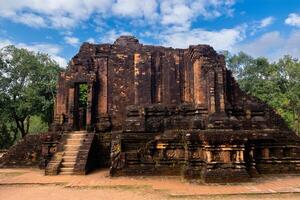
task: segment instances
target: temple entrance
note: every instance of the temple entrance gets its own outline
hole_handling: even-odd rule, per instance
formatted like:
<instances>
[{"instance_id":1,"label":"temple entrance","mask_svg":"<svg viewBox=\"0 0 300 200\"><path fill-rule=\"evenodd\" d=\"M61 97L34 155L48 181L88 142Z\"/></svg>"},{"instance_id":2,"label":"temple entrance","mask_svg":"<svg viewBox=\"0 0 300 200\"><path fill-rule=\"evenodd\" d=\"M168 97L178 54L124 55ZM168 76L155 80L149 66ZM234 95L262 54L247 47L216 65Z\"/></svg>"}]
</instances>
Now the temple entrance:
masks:
<instances>
[{"instance_id":1,"label":"temple entrance","mask_svg":"<svg viewBox=\"0 0 300 200\"><path fill-rule=\"evenodd\" d=\"M87 83L78 83L76 84L75 85L75 92L74 111L74 126L75 130L84 130L86 129L86 125L87 107L87 99L88 87Z\"/></svg>"}]
</instances>

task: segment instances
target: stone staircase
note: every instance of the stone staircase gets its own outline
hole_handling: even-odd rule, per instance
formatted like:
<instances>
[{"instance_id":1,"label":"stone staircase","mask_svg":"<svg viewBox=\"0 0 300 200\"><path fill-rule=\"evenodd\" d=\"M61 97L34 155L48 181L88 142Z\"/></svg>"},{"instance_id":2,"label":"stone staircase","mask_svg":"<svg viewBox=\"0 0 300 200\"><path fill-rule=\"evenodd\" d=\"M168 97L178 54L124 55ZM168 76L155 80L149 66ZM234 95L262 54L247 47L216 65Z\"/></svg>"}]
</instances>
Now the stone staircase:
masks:
<instances>
[{"instance_id":1,"label":"stone staircase","mask_svg":"<svg viewBox=\"0 0 300 200\"><path fill-rule=\"evenodd\" d=\"M60 170L60 174L64 175L68 175L73 174L76 162L77 157L81 146L85 138L86 133L87 135L86 131L77 131L69 134L65 144L63 148L64 152L62 159Z\"/></svg>"},{"instance_id":2,"label":"stone staircase","mask_svg":"<svg viewBox=\"0 0 300 200\"><path fill-rule=\"evenodd\" d=\"M86 167L88 159L89 152L94 138L95 133L88 133L85 131L75 131L65 134L63 139L61 142L62 150L54 155L52 160L49 163L45 171L46 175L58 175L56 174L64 175L85 174L87 170Z\"/></svg>"}]
</instances>

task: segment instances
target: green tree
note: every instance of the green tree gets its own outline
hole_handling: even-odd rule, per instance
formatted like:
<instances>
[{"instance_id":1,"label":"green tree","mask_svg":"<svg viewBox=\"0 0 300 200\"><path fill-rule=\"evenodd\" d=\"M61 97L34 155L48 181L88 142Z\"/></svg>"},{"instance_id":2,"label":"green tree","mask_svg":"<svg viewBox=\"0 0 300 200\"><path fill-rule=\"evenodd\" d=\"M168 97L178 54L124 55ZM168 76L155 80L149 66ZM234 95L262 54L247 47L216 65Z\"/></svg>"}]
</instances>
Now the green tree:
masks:
<instances>
[{"instance_id":1,"label":"green tree","mask_svg":"<svg viewBox=\"0 0 300 200\"><path fill-rule=\"evenodd\" d=\"M225 52L226 60L228 68L232 70L241 88L248 93L257 97L269 104L282 116L292 129L293 128L298 134L300 130L300 61L289 56L285 56L277 62L271 63L265 58L261 57L255 59L248 55L242 52L236 55L231 55L227 52Z\"/></svg>"},{"instance_id":2,"label":"green tree","mask_svg":"<svg viewBox=\"0 0 300 200\"><path fill-rule=\"evenodd\" d=\"M277 64L280 70L280 74L282 77L283 81L280 83L281 87L286 89L285 95L286 97L285 101L283 105L283 110L286 114L288 118L287 120L290 122L293 129L300 133L300 63L298 59L294 59L290 56L286 56L279 60Z\"/></svg>"},{"instance_id":3,"label":"green tree","mask_svg":"<svg viewBox=\"0 0 300 200\"><path fill-rule=\"evenodd\" d=\"M236 55L231 55L230 52L226 51L222 51L224 52L221 52L225 57L227 65L227 68L231 70L232 72L232 73L236 79L242 79L244 75L244 71L245 67L250 66L254 64L254 59L250 56L244 53L245 52L240 52Z\"/></svg>"},{"instance_id":4,"label":"green tree","mask_svg":"<svg viewBox=\"0 0 300 200\"><path fill-rule=\"evenodd\" d=\"M7 124L11 124L20 132L22 137L28 134L30 125L30 117L36 115L41 117L46 123L51 123L54 98L55 98L56 84L58 72L61 70L57 63L51 59L48 55L40 53L36 53L23 49L19 49L14 46L8 46L0 50L0 111L6 117L1 117L2 122L0 124L5 124L7 129ZM6 124L5 119L7 119Z\"/></svg>"}]
</instances>

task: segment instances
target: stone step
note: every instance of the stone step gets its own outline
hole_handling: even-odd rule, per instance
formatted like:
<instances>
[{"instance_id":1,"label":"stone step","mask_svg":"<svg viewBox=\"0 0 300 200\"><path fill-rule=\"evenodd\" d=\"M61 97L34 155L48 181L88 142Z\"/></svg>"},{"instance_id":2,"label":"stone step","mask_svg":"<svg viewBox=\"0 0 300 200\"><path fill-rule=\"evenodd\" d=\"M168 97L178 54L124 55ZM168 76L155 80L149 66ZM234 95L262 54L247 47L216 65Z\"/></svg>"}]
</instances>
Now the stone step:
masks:
<instances>
[{"instance_id":1,"label":"stone step","mask_svg":"<svg viewBox=\"0 0 300 200\"><path fill-rule=\"evenodd\" d=\"M63 161L62 164L69 165L75 165L76 162L74 161Z\"/></svg>"},{"instance_id":2,"label":"stone step","mask_svg":"<svg viewBox=\"0 0 300 200\"><path fill-rule=\"evenodd\" d=\"M78 132L71 132L73 133L69 133L65 135L72 136L77 136L82 135L83 136L89 134L85 132L86 133L80 133L82 132L76 133Z\"/></svg>"},{"instance_id":3,"label":"stone step","mask_svg":"<svg viewBox=\"0 0 300 200\"><path fill-rule=\"evenodd\" d=\"M61 172L58 174L63 175L73 175L73 172Z\"/></svg>"},{"instance_id":4,"label":"stone step","mask_svg":"<svg viewBox=\"0 0 300 200\"><path fill-rule=\"evenodd\" d=\"M65 146L76 146L80 147L82 145L82 141L78 142L69 142L64 145Z\"/></svg>"},{"instance_id":5,"label":"stone step","mask_svg":"<svg viewBox=\"0 0 300 200\"><path fill-rule=\"evenodd\" d=\"M75 164L75 162L64 162L64 160L61 164L62 168L74 168Z\"/></svg>"},{"instance_id":6,"label":"stone step","mask_svg":"<svg viewBox=\"0 0 300 200\"><path fill-rule=\"evenodd\" d=\"M85 130L82 130L78 131L74 131L71 133L87 133L87 131Z\"/></svg>"},{"instance_id":7,"label":"stone step","mask_svg":"<svg viewBox=\"0 0 300 200\"><path fill-rule=\"evenodd\" d=\"M63 159L62 164L64 162L68 163L73 162L71 163L76 163L76 159Z\"/></svg>"},{"instance_id":8,"label":"stone step","mask_svg":"<svg viewBox=\"0 0 300 200\"><path fill-rule=\"evenodd\" d=\"M86 137L86 135L84 134L71 134L67 136L67 139L82 139Z\"/></svg>"},{"instance_id":9,"label":"stone step","mask_svg":"<svg viewBox=\"0 0 300 200\"><path fill-rule=\"evenodd\" d=\"M66 145L82 145L80 144L84 141L81 139L67 139L66 141Z\"/></svg>"},{"instance_id":10,"label":"stone step","mask_svg":"<svg viewBox=\"0 0 300 200\"><path fill-rule=\"evenodd\" d=\"M68 145L68 144L64 146L64 150L67 151L78 151L81 145Z\"/></svg>"},{"instance_id":11,"label":"stone step","mask_svg":"<svg viewBox=\"0 0 300 200\"><path fill-rule=\"evenodd\" d=\"M89 140L82 140L79 142L77 142L73 141L75 142L71 141L73 142L68 142L64 145L65 147L68 146L76 146L80 147L86 143L92 142Z\"/></svg>"},{"instance_id":12,"label":"stone step","mask_svg":"<svg viewBox=\"0 0 300 200\"><path fill-rule=\"evenodd\" d=\"M60 170L60 172L73 172L74 170L74 168L72 167L61 167Z\"/></svg>"},{"instance_id":13,"label":"stone step","mask_svg":"<svg viewBox=\"0 0 300 200\"><path fill-rule=\"evenodd\" d=\"M63 158L63 162L75 162L77 158L76 156L64 156Z\"/></svg>"},{"instance_id":14,"label":"stone step","mask_svg":"<svg viewBox=\"0 0 300 200\"><path fill-rule=\"evenodd\" d=\"M66 157L71 156L77 156L78 152L79 151L69 150L68 151L64 151L64 156L68 156Z\"/></svg>"},{"instance_id":15,"label":"stone step","mask_svg":"<svg viewBox=\"0 0 300 200\"><path fill-rule=\"evenodd\" d=\"M82 145L87 141L88 137L87 132L85 131L75 131L66 135L66 142L63 148L64 148L64 153L62 158L62 162L60 168L60 174L63 175L70 175L74 174L74 169L76 164L77 156Z\"/></svg>"},{"instance_id":16,"label":"stone step","mask_svg":"<svg viewBox=\"0 0 300 200\"><path fill-rule=\"evenodd\" d=\"M68 137L66 141L80 141L85 139L85 137L79 138L74 137L76 138L71 137Z\"/></svg>"},{"instance_id":17,"label":"stone step","mask_svg":"<svg viewBox=\"0 0 300 200\"><path fill-rule=\"evenodd\" d=\"M87 134L87 131L72 131L74 132L70 132L67 134Z\"/></svg>"},{"instance_id":18,"label":"stone step","mask_svg":"<svg viewBox=\"0 0 300 200\"><path fill-rule=\"evenodd\" d=\"M80 135L84 135L89 133L85 132L71 132L66 134L67 135L77 135L75 134Z\"/></svg>"},{"instance_id":19,"label":"stone step","mask_svg":"<svg viewBox=\"0 0 300 200\"><path fill-rule=\"evenodd\" d=\"M67 146L69 147L64 147L64 151L67 152L71 152L69 151L74 152L78 152L79 151L79 147L73 146L74 147Z\"/></svg>"}]
</instances>

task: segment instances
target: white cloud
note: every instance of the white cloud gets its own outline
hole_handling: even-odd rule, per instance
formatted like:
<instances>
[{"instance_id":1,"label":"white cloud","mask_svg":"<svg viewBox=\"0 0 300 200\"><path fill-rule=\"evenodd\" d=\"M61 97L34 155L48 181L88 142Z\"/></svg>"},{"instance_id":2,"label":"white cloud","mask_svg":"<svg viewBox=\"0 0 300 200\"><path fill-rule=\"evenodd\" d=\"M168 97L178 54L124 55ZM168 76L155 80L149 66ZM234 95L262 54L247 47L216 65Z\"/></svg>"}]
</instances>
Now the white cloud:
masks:
<instances>
[{"instance_id":1,"label":"white cloud","mask_svg":"<svg viewBox=\"0 0 300 200\"><path fill-rule=\"evenodd\" d=\"M264 28L274 23L275 19L274 17L270 16L271 17L267 17L263 19L260 21L259 28Z\"/></svg>"},{"instance_id":2,"label":"white cloud","mask_svg":"<svg viewBox=\"0 0 300 200\"><path fill-rule=\"evenodd\" d=\"M276 61L277 60L285 55L290 55L296 58L300 58L300 45L299 47L300 41L300 31L293 31L290 35L286 36L283 36L280 32L276 31L272 31L274 32L269 32L265 34L253 41L242 44L236 45L235 50L238 51L243 51L252 56L256 57L263 56L268 58L272 61Z\"/></svg>"},{"instance_id":3,"label":"white cloud","mask_svg":"<svg viewBox=\"0 0 300 200\"><path fill-rule=\"evenodd\" d=\"M191 19L193 16L193 12L191 8L182 1L163 1L160 8L161 8L162 16L162 24L167 25L180 25L189 24Z\"/></svg>"},{"instance_id":4,"label":"white cloud","mask_svg":"<svg viewBox=\"0 0 300 200\"><path fill-rule=\"evenodd\" d=\"M273 24L275 20L276 19L272 16L271 16L264 18L259 21L255 21L249 24L249 29L251 37L252 36L256 34L258 32L263 30L267 27Z\"/></svg>"},{"instance_id":5,"label":"white cloud","mask_svg":"<svg viewBox=\"0 0 300 200\"><path fill-rule=\"evenodd\" d=\"M182 26L188 24L193 20L200 16L206 18L214 18L224 14L231 15L233 10L232 7L235 4L235 0L165 0L45 0L41 1L35 0L9 0L0 0L0 17L16 22L25 24L34 27L48 27L69 29L82 24L82 22L98 15L104 17L114 16L115 17L130 17L136 19L143 19L146 23L153 24L158 23L164 25L178 25Z\"/></svg>"},{"instance_id":6,"label":"white cloud","mask_svg":"<svg viewBox=\"0 0 300 200\"><path fill-rule=\"evenodd\" d=\"M230 49L244 37L243 28L239 27L230 29L212 30L214 31L197 28L198 29L191 29L192 22L200 18L205 20L215 18L224 15L231 16L233 12L233 6L237 0L20 0L0 0L0 18L4 18L11 21L33 27L49 27L57 29L65 29L60 32L72 29L77 26L88 26L88 23L82 23L88 20L93 23L102 34L101 38L96 38L99 42L111 43L121 35L130 35L130 32L122 31L122 27L117 22L115 28L103 34L103 32L109 28L104 22L110 17L119 18L126 17L129 25L147 29L154 38L158 39L162 44L175 47L186 47L191 44L205 43L213 46L218 49ZM65 42L73 46L77 46L81 41L77 38L72 36L72 34L62 34ZM59 56L59 52L52 52L51 56L61 63L65 61ZM27 48L37 48L37 45L27 45ZM95 43L95 39L90 38L87 41ZM49 52L46 48L42 51Z\"/></svg>"},{"instance_id":7,"label":"white cloud","mask_svg":"<svg viewBox=\"0 0 300 200\"><path fill-rule=\"evenodd\" d=\"M156 10L158 5L156 0L117 0L112 6L112 10L114 14L123 16L136 17L143 17L143 16L149 19L152 18L154 18L156 14Z\"/></svg>"},{"instance_id":8,"label":"white cloud","mask_svg":"<svg viewBox=\"0 0 300 200\"><path fill-rule=\"evenodd\" d=\"M54 55L51 56L50 54L51 58L52 56L52 60L53 59L58 63L60 67L65 68L66 68L66 67L68 64L67 60L64 58L60 56Z\"/></svg>"},{"instance_id":9,"label":"white cloud","mask_svg":"<svg viewBox=\"0 0 300 200\"><path fill-rule=\"evenodd\" d=\"M80 40L78 38L70 36L65 36L64 39L67 44L74 46L76 46L80 44Z\"/></svg>"},{"instance_id":10,"label":"white cloud","mask_svg":"<svg viewBox=\"0 0 300 200\"><path fill-rule=\"evenodd\" d=\"M230 29L223 29L215 31L210 31L202 29L194 29L189 31L175 32L170 31L169 33L165 33L161 34L162 45L175 47L178 48L186 48L190 45L194 44L208 44L212 46L218 50L230 50L239 42L244 38L244 31L245 27L243 26Z\"/></svg>"},{"instance_id":11,"label":"white cloud","mask_svg":"<svg viewBox=\"0 0 300 200\"><path fill-rule=\"evenodd\" d=\"M114 30L111 30L106 33L100 38L100 42L105 43L113 43L116 39L122 35L132 35L131 33L123 31L117 31L113 29Z\"/></svg>"},{"instance_id":12,"label":"white cloud","mask_svg":"<svg viewBox=\"0 0 300 200\"><path fill-rule=\"evenodd\" d=\"M82 21L86 20L94 13L102 13L106 12L111 7L112 1L110 0L45 0L41 1L35 0L9 0L11 1L4 0L0 0L0 15L3 17L13 21L23 23L30 26L36 26L36 21L25 23L19 20L18 17L23 15L24 13L29 14L34 14L41 17L47 25L56 28L69 28L73 27L77 25Z\"/></svg>"},{"instance_id":13,"label":"white cloud","mask_svg":"<svg viewBox=\"0 0 300 200\"><path fill-rule=\"evenodd\" d=\"M0 38L0 49L6 46L12 45L12 42L10 40L6 39L2 39L2 41Z\"/></svg>"},{"instance_id":14,"label":"white cloud","mask_svg":"<svg viewBox=\"0 0 300 200\"><path fill-rule=\"evenodd\" d=\"M67 65L67 60L59 55L62 49L58 45L50 44L31 44L19 43L15 43L7 39L0 39L0 48L2 48L9 45L14 45L19 48L23 48L27 49L31 51L38 52L46 53L47 54L53 59L62 67L66 67Z\"/></svg>"},{"instance_id":15,"label":"white cloud","mask_svg":"<svg viewBox=\"0 0 300 200\"><path fill-rule=\"evenodd\" d=\"M77 20L75 18L71 18L67 16L50 16L49 18L50 22L50 26L51 26L58 29L60 28L64 28L67 29L71 28L75 25Z\"/></svg>"},{"instance_id":16,"label":"white cloud","mask_svg":"<svg viewBox=\"0 0 300 200\"><path fill-rule=\"evenodd\" d=\"M30 44L19 43L14 45L20 48L24 48L35 52L41 52L49 54L49 56L57 62L61 67L65 67L67 66L67 62L66 59L58 55L61 51L61 49L58 45L50 44L34 44L30 45Z\"/></svg>"},{"instance_id":17,"label":"white cloud","mask_svg":"<svg viewBox=\"0 0 300 200\"><path fill-rule=\"evenodd\" d=\"M292 14L289 14L288 18L285 19L285 23L289 25L294 26L300 27L300 15L299 15L295 13L290 13Z\"/></svg>"},{"instance_id":18,"label":"white cloud","mask_svg":"<svg viewBox=\"0 0 300 200\"><path fill-rule=\"evenodd\" d=\"M218 17L224 14L228 15L232 15L233 10L232 7L236 1L232 0L224 0L226 1L218 0L189 0L185 1L181 0L163 0L160 5L161 17L161 23L164 25L172 25L176 26L183 27L188 30L193 20L197 19L198 17L202 17L205 19L209 19Z\"/></svg>"},{"instance_id":19,"label":"white cloud","mask_svg":"<svg viewBox=\"0 0 300 200\"><path fill-rule=\"evenodd\" d=\"M41 17L35 14L31 13L23 13L19 14L15 13L10 16L10 18L15 22L20 23L33 27L45 27L47 26L45 20Z\"/></svg>"},{"instance_id":20,"label":"white cloud","mask_svg":"<svg viewBox=\"0 0 300 200\"><path fill-rule=\"evenodd\" d=\"M30 45L23 43L19 43L15 45L20 48L25 48L32 51L37 52L44 52L49 54L50 55L54 55L58 54L61 50L62 49L58 46L53 44L36 44Z\"/></svg>"},{"instance_id":21,"label":"white cloud","mask_svg":"<svg viewBox=\"0 0 300 200\"><path fill-rule=\"evenodd\" d=\"M95 42L96 44L96 40L93 38L88 38L86 41L86 42L94 44Z\"/></svg>"}]
</instances>

